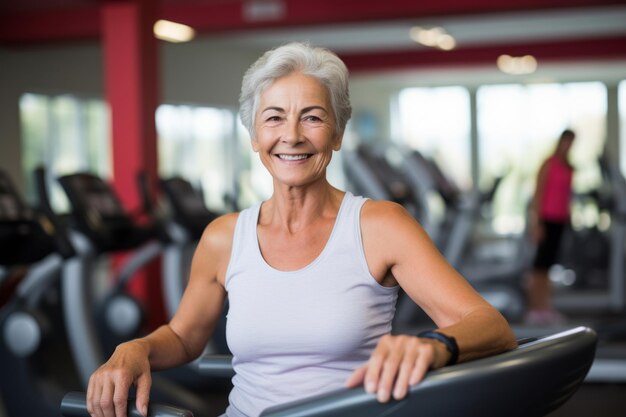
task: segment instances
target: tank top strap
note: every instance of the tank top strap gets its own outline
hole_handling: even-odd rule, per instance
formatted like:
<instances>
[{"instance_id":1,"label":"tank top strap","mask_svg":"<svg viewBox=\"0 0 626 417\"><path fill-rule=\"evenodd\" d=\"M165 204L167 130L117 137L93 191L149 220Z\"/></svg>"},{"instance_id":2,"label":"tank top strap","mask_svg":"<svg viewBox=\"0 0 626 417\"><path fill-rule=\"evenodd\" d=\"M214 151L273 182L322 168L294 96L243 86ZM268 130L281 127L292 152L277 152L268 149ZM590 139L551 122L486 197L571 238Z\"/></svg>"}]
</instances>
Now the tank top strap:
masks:
<instances>
[{"instance_id":1,"label":"tank top strap","mask_svg":"<svg viewBox=\"0 0 626 417\"><path fill-rule=\"evenodd\" d=\"M241 211L237 219L233 236L232 248L229 263L226 272L226 277L225 286L227 290L233 267L238 264L242 256L247 256L247 254L254 253L255 247L252 245L258 245L256 234L256 227L262 202L259 202L252 206Z\"/></svg>"},{"instance_id":2,"label":"tank top strap","mask_svg":"<svg viewBox=\"0 0 626 417\"><path fill-rule=\"evenodd\" d=\"M327 244L327 250L332 253L337 249L345 248L349 247L354 248L361 252L362 245L361 240L360 217L360 212L363 205L368 199L360 196L354 196L351 192L346 192L336 219L332 234Z\"/></svg>"}]
</instances>

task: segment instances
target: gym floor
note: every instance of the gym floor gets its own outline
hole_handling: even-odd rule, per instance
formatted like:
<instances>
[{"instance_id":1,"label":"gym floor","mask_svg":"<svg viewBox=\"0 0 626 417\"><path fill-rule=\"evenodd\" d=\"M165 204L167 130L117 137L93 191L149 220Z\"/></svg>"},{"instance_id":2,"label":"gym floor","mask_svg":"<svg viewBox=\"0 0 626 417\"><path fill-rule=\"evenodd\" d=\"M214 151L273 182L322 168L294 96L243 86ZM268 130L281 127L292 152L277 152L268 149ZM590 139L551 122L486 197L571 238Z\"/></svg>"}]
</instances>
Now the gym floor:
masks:
<instances>
[{"instance_id":1,"label":"gym floor","mask_svg":"<svg viewBox=\"0 0 626 417\"><path fill-rule=\"evenodd\" d=\"M620 417L626 415L626 384L597 384L583 384L573 397L561 407L547 416L549 417Z\"/></svg>"}]
</instances>

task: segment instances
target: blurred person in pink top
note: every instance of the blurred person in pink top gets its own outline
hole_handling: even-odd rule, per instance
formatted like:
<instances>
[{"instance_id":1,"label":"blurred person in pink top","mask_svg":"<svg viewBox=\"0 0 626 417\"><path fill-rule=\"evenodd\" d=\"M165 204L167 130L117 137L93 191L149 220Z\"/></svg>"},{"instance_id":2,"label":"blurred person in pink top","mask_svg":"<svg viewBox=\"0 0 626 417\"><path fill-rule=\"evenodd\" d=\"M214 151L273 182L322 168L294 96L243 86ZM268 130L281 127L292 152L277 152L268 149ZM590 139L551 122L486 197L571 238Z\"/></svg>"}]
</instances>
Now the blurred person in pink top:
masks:
<instances>
[{"instance_id":1,"label":"blurred person in pink top","mask_svg":"<svg viewBox=\"0 0 626 417\"><path fill-rule=\"evenodd\" d=\"M552 292L548 272L550 267L556 263L563 233L570 220L570 199L572 191L573 168L568 161L568 155L575 138L575 133L568 129L561 134L554 152L543 162L538 173L536 187L530 213L530 219L531 235L537 247L528 285L528 311L524 320L529 324L540 325L552 325L564 323L564 317L552 306Z\"/></svg>"}]
</instances>

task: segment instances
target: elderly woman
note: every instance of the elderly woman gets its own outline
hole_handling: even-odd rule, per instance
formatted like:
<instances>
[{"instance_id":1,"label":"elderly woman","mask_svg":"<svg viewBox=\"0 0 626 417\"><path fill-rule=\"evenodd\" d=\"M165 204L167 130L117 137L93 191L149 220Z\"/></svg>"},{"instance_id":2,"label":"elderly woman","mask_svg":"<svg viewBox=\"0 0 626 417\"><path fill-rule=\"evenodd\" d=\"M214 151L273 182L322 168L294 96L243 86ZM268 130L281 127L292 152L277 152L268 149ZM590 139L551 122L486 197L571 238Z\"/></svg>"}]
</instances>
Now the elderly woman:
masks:
<instances>
[{"instance_id":1,"label":"elderly woman","mask_svg":"<svg viewBox=\"0 0 626 417\"><path fill-rule=\"evenodd\" d=\"M408 387L418 383L429 369L488 355L515 347L516 342L505 319L483 300L443 258L418 223L400 206L390 202L368 200L337 189L326 180L326 170L334 151L340 150L343 132L351 113L347 69L341 60L329 50L293 43L265 53L244 75L240 100L242 121L251 134L252 147L272 176L274 191L270 199L238 213L225 215L208 224L194 255L188 285L175 318L149 335L120 345L109 360L91 376L87 396L89 412L94 416L125 416L127 393L133 383L137 388L136 406L145 413L150 385L150 371L179 365L199 357L215 327L228 293L227 339L236 373L225 416L257 416L266 407L343 387L363 385L382 402L405 397ZM439 329L417 335L389 335L399 286L428 313Z\"/></svg>"}]
</instances>

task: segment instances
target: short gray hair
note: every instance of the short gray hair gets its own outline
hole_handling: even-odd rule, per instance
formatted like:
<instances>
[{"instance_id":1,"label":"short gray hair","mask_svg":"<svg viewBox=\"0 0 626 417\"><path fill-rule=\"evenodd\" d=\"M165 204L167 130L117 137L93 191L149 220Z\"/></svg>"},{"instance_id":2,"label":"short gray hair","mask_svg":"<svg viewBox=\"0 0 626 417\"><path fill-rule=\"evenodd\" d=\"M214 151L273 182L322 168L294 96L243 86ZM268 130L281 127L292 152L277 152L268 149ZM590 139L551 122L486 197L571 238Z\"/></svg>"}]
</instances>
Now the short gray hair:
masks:
<instances>
[{"instance_id":1,"label":"short gray hair","mask_svg":"<svg viewBox=\"0 0 626 417\"><path fill-rule=\"evenodd\" d=\"M325 48L313 47L303 43L293 42L265 52L246 72L243 78L240 99L240 117L243 124L252 136L254 136L254 124L261 94L278 79L296 72L311 76L320 81L328 90L336 122L337 133L343 133L346 125L351 116L352 109L350 104L347 67L336 54Z\"/></svg>"}]
</instances>

